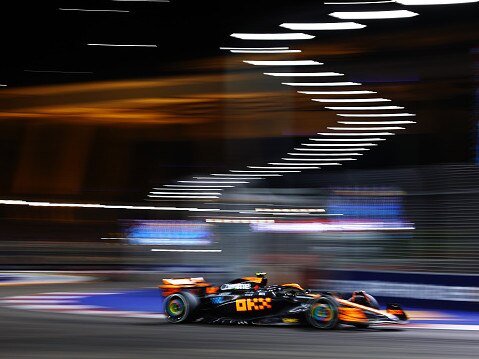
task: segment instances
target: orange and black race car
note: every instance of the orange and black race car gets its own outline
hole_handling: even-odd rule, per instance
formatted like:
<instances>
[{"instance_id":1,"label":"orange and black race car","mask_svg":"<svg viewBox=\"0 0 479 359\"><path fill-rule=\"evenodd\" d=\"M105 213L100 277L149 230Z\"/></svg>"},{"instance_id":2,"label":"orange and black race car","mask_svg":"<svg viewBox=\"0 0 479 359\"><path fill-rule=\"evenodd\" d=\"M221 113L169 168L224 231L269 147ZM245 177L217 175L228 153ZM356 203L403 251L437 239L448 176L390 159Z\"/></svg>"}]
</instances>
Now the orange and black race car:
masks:
<instances>
[{"instance_id":1,"label":"orange and black race car","mask_svg":"<svg viewBox=\"0 0 479 359\"><path fill-rule=\"evenodd\" d=\"M209 323L248 324L268 325L277 324L307 324L320 329L332 329L342 324L352 325L361 328L365 328L371 325L402 324L408 320L407 315L398 304L388 304L385 311L380 310L377 301L370 295L362 291L355 292L348 300L342 298L337 294L326 292L314 294L297 284L293 283L279 285L267 285L266 273L257 273L255 277L246 277L233 280L218 287L212 286L201 278L189 278L163 279L163 284L159 286L165 297L164 301L165 313L170 323L182 323L195 321Z\"/></svg>"}]
</instances>

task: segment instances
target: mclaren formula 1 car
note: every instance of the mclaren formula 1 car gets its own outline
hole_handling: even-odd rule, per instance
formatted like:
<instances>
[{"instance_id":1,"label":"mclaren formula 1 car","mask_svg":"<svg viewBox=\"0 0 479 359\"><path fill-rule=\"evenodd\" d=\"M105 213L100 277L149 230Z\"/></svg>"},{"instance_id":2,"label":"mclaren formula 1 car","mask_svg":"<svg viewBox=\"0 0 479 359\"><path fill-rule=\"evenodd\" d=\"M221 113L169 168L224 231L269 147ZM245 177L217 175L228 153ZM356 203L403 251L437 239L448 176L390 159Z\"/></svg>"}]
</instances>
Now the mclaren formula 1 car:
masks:
<instances>
[{"instance_id":1,"label":"mclaren formula 1 car","mask_svg":"<svg viewBox=\"0 0 479 359\"><path fill-rule=\"evenodd\" d=\"M407 315L398 304L388 304L385 311L380 310L377 301L370 295L362 291L354 292L350 299L342 299L339 294L324 292L314 294L297 284L293 283L279 285L267 285L267 279L264 273L257 273L255 277L246 277L233 280L218 287L205 282L203 278L185 278L163 279L163 284L159 286L164 296L164 308L167 319L170 323L200 322L211 323L271 325L276 324L305 324L321 329L332 329L342 324L352 325L361 328L365 328L371 325L402 324L408 320Z\"/></svg>"}]
</instances>

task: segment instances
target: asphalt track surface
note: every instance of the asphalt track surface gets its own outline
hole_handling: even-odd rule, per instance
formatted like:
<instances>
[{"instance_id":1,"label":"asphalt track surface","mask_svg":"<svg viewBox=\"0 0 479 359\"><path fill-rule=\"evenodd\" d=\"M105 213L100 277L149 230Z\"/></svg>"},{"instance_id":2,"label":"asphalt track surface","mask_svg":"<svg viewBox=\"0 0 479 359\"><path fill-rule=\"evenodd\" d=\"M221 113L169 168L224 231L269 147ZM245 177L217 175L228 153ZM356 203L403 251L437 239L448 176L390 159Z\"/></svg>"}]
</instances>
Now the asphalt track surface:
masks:
<instances>
[{"instance_id":1,"label":"asphalt track surface","mask_svg":"<svg viewBox=\"0 0 479 359\"><path fill-rule=\"evenodd\" d=\"M139 358L333 358L479 358L479 336L477 331L406 329L365 329L345 328L332 331L320 331L308 328L290 327L221 326L192 324L186 325L171 325L157 319L116 318L33 312L0 307L0 358L86 358L90 359ZM5 287L0 289L0 297L47 291L78 291L111 290L118 288L141 288L145 283L117 283L95 283L70 285Z\"/></svg>"}]
</instances>

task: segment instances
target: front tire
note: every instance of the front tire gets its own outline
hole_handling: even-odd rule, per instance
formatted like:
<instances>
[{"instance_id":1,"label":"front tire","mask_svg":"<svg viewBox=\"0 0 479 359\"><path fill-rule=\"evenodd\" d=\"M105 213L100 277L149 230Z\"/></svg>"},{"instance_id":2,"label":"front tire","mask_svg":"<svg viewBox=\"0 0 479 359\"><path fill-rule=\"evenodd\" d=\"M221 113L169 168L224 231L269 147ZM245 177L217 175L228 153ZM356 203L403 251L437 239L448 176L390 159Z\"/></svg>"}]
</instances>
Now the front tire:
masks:
<instances>
[{"instance_id":1,"label":"front tire","mask_svg":"<svg viewBox=\"0 0 479 359\"><path fill-rule=\"evenodd\" d=\"M164 300L164 311L168 322L175 324L190 322L194 319L195 312L198 306L199 302L198 298L192 294L187 292L179 292L181 293L176 293L169 296Z\"/></svg>"},{"instance_id":2,"label":"front tire","mask_svg":"<svg viewBox=\"0 0 479 359\"><path fill-rule=\"evenodd\" d=\"M316 328L321 329L334 329L338 324L338 307L336 302L333 298L329 297L320 297L312 301L309 308L307 312L307 319L309 323Z\"/></svg>"}]
</instances>

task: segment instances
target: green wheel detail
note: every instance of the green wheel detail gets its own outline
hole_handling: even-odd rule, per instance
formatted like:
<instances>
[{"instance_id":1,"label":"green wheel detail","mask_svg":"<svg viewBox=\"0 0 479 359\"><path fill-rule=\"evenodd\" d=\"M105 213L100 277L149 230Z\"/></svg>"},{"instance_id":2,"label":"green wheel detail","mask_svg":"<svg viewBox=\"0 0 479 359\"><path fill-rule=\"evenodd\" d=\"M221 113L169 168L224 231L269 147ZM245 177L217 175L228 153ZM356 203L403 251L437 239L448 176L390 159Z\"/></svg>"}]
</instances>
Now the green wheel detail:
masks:
<instances>
[{"instance_id":1,"label":"green wheel detail","mask_svg":"<svg viewBox=\"0 0 479 359\"><path fill-rule=\"evenodd\" d=\"M190 293L186 292L179 292L181 293L176 293L169 296L164 300L164 309L166 316L167 321L174 324L180 323L191 322L195 317L196 308L198 307L199 301L197 297Z\"/></svg>"},{"instance_id":2,"label":"green wheel detail","mask_svg":"<svg viewBox=\"0 0 479 359\"><path fill-rule=\"evenodd\" d=\"M307 311L306 316L309 323L314 327L321 329L334 329L338 324L338 307L335 300L333 298L325 296L313 300L310 304L309 310Z\"/></svg>"},{"instance_id":3,"label":"green wheel detail","mask_svg":"<svg viewBox=\"0 0 479 359\"><path fill-rule=\"evenodd\" d=\"M178 298L176 298L171 300L168 304L167 309L167 314L173 317L178 316L179 316L184 313L185 307L185 305L183 301Z\"/></svg>"},{"instance_id":4,"label":"green wheel detail","mask_svg":"<svg viewBox=\"0 0 479 359\"><path fill-rule=\"evenodd\" d=\"M322 322L326 322L330 321L333 317L333 311L330 305L326 304L318 303L311 306L311 312L314 319Z\"/></svg>"}]
</instances>

